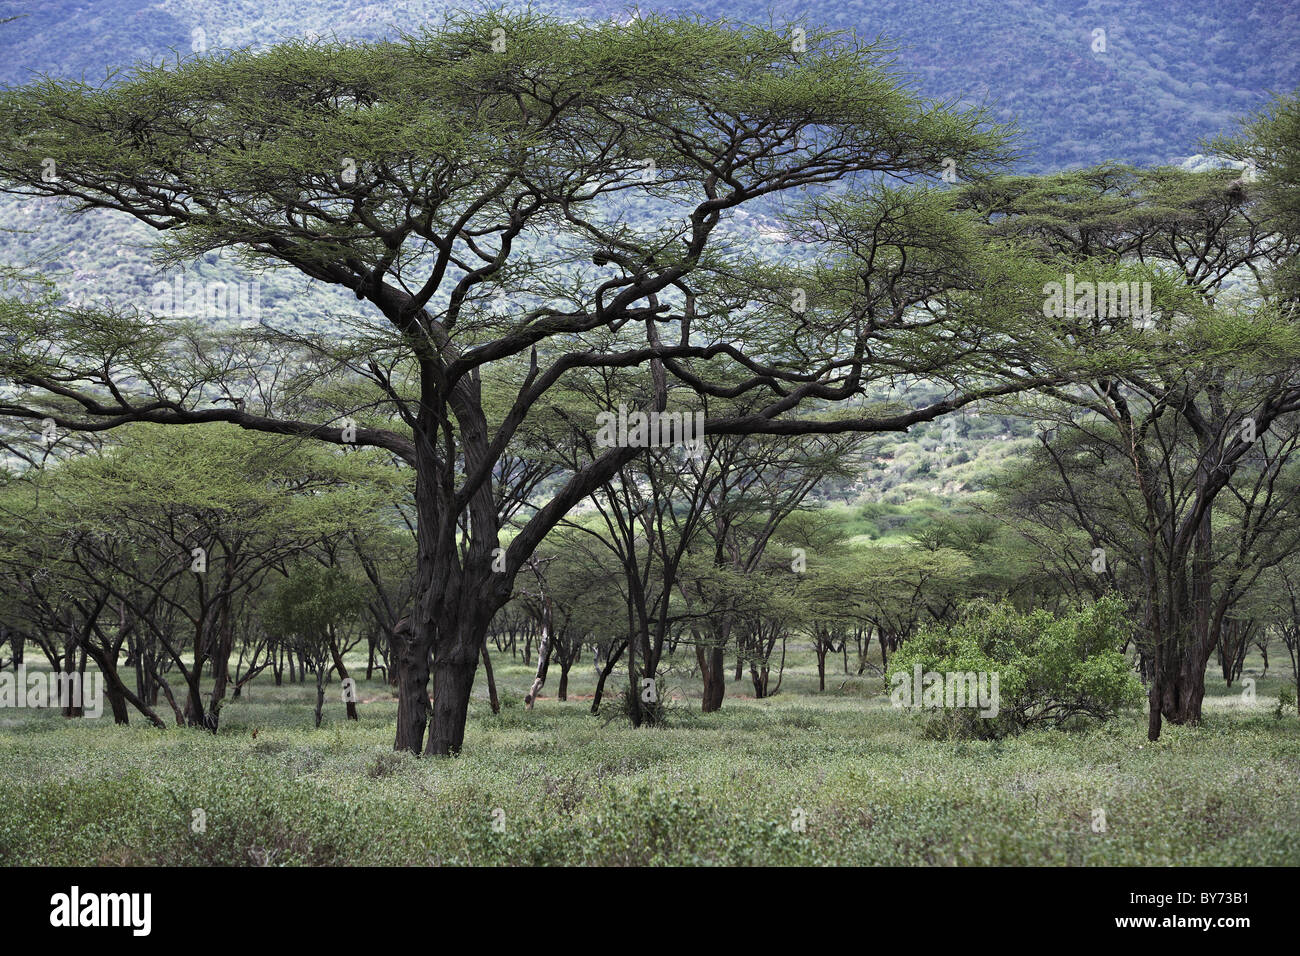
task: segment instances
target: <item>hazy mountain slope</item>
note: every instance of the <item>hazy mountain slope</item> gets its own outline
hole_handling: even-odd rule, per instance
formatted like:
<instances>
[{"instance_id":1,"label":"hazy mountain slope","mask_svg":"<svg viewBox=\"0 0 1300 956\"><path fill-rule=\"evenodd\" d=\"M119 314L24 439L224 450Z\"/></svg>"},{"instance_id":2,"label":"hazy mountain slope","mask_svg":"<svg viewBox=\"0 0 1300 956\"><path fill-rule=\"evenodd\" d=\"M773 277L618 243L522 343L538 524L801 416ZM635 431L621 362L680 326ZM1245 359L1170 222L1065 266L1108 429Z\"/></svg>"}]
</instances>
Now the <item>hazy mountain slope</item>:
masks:
<instances>
[{"instance_id":1,"label":"hazy mountain slope","mask_svg":"<svg viewBox=\"0 0 1300 956\"><path fill-rule=\"evenodd\" d=\"M1141 3L1113 0L861 0L806 3L759 0L651 1L640 9L783 24L800 19L890 38L897 46L897 65L926 95L988 105L996 119L1016 119L1024 131L1022 169L1037 171L1115 159L1144 164L1173 162L1200 151L1200 138L1228 129L1233 119L1262 104L1270 91L1300 87L1300 6L1261 0L1163 0ZM189 54L196 48L263 47L287 36L385 37L440 18L453 4L432 0L368 3L361 0L135 0L0 2L0 17L20 17L0 27L0 83L22 83L38 71L100 83L110 67ZM126 217L102 212L70 219L49 202L0 197L0 221L8 231L0 231L0 261L19 265L38 261L61 276L70 295L105 297L121 307L152 308L155 284L174 277L155 270L147 257L152 231ZM969 491L992 466L987 458L1025 435L1022 423L989 418L976 429L964 419L958 437L942 439L938 424L902 439L862 474L870 498ZM354 298L284 271L255 276L211 255L188 269L187 278L230 283L257 283L262 315L276 326L311 330L328 327L358 306ZM629 5L606 0L566 3L545 0L532 6L562 16L628 19ZM1094 51L1094 30L1105 30L1105 51Z\"/></svg>"},{"instance_id":2,"label":"hazy mountain slope","mask_svg":"<svg viewBox=\"0 0 1300 956\"><path fill-rule=\"evenodd\" d=\"M1269 91L1300 86L1300 5L1272 0L1154 0L868 0L805 3L759 0L649 1L640 9L783 23L806 15L810 21L890 38L899 46L898 64L929 95L989 104L1000 119L1017 118L1026 131L1024 168L1036 170L1119 159L1151 165L1195 153L1199 138L1225 129L1234 117L1259 106ZM189 52L197 41L208 47L266 45L283 36L334 33L343 37L381 37L438 17L454 4L433 0L376 3L359 0L103 0L99 1L0 2L0 16L25 15L0 29L0 83L20 83L34 71L99 80L109 66ZM562 15L627 18L629 4L599 0L564 3L547 0L532 6ZM1094 52L1094 30L1105 30L1105 52Z\"/></svg>"}]
</instances>

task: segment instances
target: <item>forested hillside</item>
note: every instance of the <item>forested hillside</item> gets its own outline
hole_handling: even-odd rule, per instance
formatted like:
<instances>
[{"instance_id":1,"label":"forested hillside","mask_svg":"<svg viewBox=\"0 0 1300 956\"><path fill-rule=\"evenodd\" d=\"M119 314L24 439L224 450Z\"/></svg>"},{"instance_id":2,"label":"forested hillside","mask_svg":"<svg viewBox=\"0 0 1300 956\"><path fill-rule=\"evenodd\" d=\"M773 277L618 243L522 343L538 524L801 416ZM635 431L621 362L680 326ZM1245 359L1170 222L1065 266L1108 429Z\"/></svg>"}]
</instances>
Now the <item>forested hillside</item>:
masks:
<instances>
[{"instance_id":1,"label":"forested hillside","mask_svg":"<svg viewBox=\"0 0 1300 956\"><path fill-rule=\"evenodd\" d=\"M1023 169L1040 171L1113 160L1149 165L1176 161L1198 151L1199 139L1224 131L1235 117L1259 107L1269 91L1288 90L1300 83L1300 6L1268 0L1161 0L1139 3L1115 0L929 0L921 5L898 0L850 0L816 7L818 24L888 38L897 49L897 66L927 95L971 104L987 103L996 119L1018 121L1025 131ZM457 5L439 0L400 0L390 3L299 0L128 0L24 2L0 2L0 16L21 15L1 40L0 83L26 82L33 71L99 82L107 71L138 60L188 54L199 41L208 49L269 45L280 38L316 35L377 39L437 18ZM564 16L626 19L631 9L751 22L797 22L811 7L788 0L705 0L677 3L654 0L638 4L586 0L562 4L547 0L531 8ZM1097 30L1105 31L1104 53L1099 47Z\"/></svg>"}]
</instances>

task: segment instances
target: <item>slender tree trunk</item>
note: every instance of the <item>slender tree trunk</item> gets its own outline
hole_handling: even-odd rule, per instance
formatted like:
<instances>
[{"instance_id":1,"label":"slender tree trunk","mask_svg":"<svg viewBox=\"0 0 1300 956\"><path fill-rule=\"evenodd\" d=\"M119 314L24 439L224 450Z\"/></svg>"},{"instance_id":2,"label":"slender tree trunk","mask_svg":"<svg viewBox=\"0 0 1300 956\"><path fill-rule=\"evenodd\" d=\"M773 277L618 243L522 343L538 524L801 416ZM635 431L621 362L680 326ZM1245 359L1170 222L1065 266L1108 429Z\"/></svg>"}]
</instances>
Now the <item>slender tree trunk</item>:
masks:
<instances>
[{"instance_id":1,"label":"slender tree trunk","mask_svg":"<svg viewBox=\"0 0 1300 956\"><path fill-rule=\"evenodd\" d=\"M211 698L212 704L225 699L229 678L229 661L233 648L234 639L233 616L231 612L231 598L228 592L221 598L217 617L215 646L211 660L211 671L214 683ZM234 586L228 569L222 583L224 589ZM223 565L229 569L232 562L229 555Z\"/></svg>"},{"instance_id":2,"label":"slender tree trunk","mask_svg":"<svg viewBox=\"0 0 1300 956\"><path fill-rule=\"evenodd\" d=\"M329 637L329 649L332 656L335 668L338 672L341 681L347 681L350 676L342 657L336 637L332 632ZM346 719L355 721L359 719L355 697L355 693L351 695L345 695Z\"/></svg>"},{"instance_id":3,"label":"slender tree trunk","mask_svg":"<svg viewBox=\"0 0 1300 956\"><path fill-rule=\"evenodd\" d=\"M320 728L322 721L325 692L325 667L323 661L318 661L316 669L316 700L314 716L314 724L316 729Z\"/></svg>"},{"instance_id":4,"label":"slender tree trunk","mask_svg":"<svg viewBox=\"0 0 1300 956\"><path fill-rule=\"evenodd\" d=\"M500 714L500 702L495 682L493 669L487 646L486 640L482 647L482 657L489 694L490 706L493 714Z\"/></svg>"},{"instance_id":5,"label":"slender tree trunk","mask_svg":"<svg viewBox=\"0 0 1300 956\"><path fill-rule=\"evenodd\" d=\"M610 652L599 672L592 702L591 713L598 714L606 681L627 646L625 640Z\"/></svg>"},{"instance_id":6,"label":"slender tree trunk","mask_svg":"<svg viewBox=\"0 0 1300 956\"><path fill-rule=\"evenodd\" d=\"M527 708L531 710L546 680L553 643L553 613L549 595L543 594L542 603L541 635L538 647L538 663L534 679L524 700Z\"/></svg>"}]
</instances>

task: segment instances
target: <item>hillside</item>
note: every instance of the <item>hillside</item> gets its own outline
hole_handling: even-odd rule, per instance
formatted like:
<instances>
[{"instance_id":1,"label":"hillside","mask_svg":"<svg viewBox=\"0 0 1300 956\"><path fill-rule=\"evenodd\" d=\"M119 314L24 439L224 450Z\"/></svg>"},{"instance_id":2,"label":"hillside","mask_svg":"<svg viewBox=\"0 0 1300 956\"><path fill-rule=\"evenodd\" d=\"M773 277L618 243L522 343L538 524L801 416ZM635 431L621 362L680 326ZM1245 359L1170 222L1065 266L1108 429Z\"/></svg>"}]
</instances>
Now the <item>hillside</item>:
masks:
<instances>
[{"instance_id":1,"label":"hillside","mask_svg":"<svg viewBox=\"0 0 1300 956\"><path fill-rule=\"evenodd\" d=\"M1023 169L1035 171L1116 159L1143 164L1163 163L1196 152L1199 139L1227 128L1235 117L1259 106L1268 93L1300 86L1300 7L1257 0L1156 0L1135 4L1120 0L931 0L920 6L907 0L813 4L751 0L702 0L676 3L656 0L639 4L641 10L761 22L799 19L889 39L898 48L897 64L928 96L989 105L996 119L1018 121L1025 131ZM0 33L0 84L24 83L35 71L102 82L106 70L144 59L159 61L202 44L208 49L267 45L285 36L329 35L375 39L436 19L454 5L438 0L304 2L300 0L127 0L26 2L0 2L0 16L20 16ZM569 17L627 18L630 4L605 0L545 1L532 7Z\"/></svg>"}]
</instances>

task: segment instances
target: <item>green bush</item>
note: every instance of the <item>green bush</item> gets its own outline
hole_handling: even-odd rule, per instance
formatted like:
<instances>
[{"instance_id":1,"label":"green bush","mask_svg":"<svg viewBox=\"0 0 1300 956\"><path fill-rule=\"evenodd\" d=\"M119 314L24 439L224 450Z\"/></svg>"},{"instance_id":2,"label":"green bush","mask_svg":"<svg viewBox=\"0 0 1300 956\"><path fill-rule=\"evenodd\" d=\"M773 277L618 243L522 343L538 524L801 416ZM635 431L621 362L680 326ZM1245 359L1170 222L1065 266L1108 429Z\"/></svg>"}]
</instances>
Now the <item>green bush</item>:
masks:
<instances>
[{"instance_id":1,"label":"green bush","mask_svg":"<svg viewBox=\"0 0 1300 956\"><path fill-rule=\"evenodd\" d=\"M900 648L891 661L887 675L895 705L910 705L934 711L927 724L927 736L997 738L1041 724L1059 728L1089 718L1105 720L1124 706L1141 701L1141 686L1122 652L1130 630L1121 600L1111 597L1077 607L1059 618L1042 609L1023 614L1007 603L975 602L965 607L954 625L927 628ZM922 700L912 700L917 665L923 674L948 675L975 672L997 706L980 709L961 705L964 701L923 694Z\"/></svg>"},{"instance_id":2,"label":"green bush","mask_svg":"<svg viewBox=\"0 0 1300 956\"><path fill-rule=\"evenodd\" d=\"M1274 708L1273 714L1276 719L1282 719L1288 712L1297 710L1297 699L1296 692L1294 688L1284 684L1279 690L1277 702Z\"/></svg>"}]
</instances>

